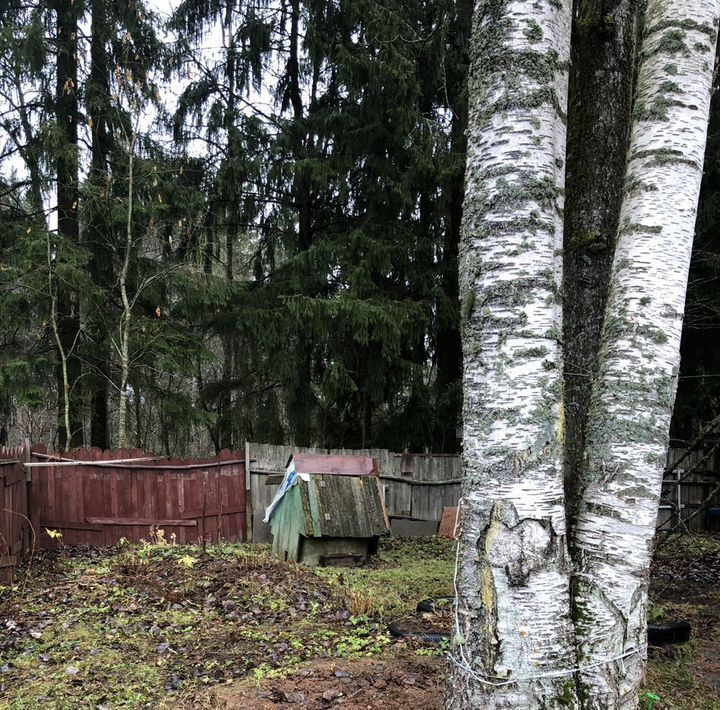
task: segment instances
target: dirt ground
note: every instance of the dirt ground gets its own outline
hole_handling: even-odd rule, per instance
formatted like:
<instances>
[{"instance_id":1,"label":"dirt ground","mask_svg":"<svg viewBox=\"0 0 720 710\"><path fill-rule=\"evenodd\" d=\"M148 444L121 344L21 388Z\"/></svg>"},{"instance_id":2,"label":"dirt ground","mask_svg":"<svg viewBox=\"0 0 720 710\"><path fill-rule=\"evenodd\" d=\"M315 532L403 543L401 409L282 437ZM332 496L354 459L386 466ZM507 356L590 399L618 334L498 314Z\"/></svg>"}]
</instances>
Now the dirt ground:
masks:
<instances>
[{"instance_id":1,"label":"dirt ground","mask_svg":"<svg viewBox=\"0 0 720 710\"><path fill-rule=\"evenodd\" d=\"M677 538L659 547L652 571L650 612L654 623L687 620L692 623L692 637L688 644L651 647L648 674L640 705L642 710L720 710L720 535ZM402 649L403 644L388 650L383 661L364 659L350 662L322 661L311 664L292 677L274 681L242 682L219 692L216 697L219 704L231 710L250 708L269 710L294 706L322 710L335 706L355 710L397 710L411 708L438 710L442 707L445 666L444 658L418 658L417 653L422 644L410 641L407 648ZM439 631L447 626L448 611L446 606L433 615L406 614L400 625L407 629L432 628Z\"/></svg>"},{"instance_id":2,"label":"dirt ground","mask_svg":"<svg viewBox=\"0 0 720 710\"><path fill-rule=\"evenodd\" d=\"M377 660L368 658L349 661L318 661L302 669L290 677L262 683L247 683L237 687L218 691L216 697L220 705L230 710L271 710L281 707L297 706L311 710L325 710L336 706L348 710L436 710L442 706L444 660L440 658L419 657L410 652L389 653L386 660Z\"/></svg>"},{"instance_id":3,"label":"dirt ground","mask_svg":"<svg viewBox=\"0 0 720 710\"><path fill-rule=\"evenodd\" d=\"M63 548L36 555L12 587L0 588L0 706L16 710L42 707L63 709L86 708L214 708L233 703L249 708L278 705L331 706L389 707L387 697L404 699L420 708L436 706L441 693L442 651L395 640L388 634L388 621L412 613L419 598L448 594L452 578L452 544L432 539L409 542L387 541L380 556L363 569L313 569L278 561L263 546L231 545L200 547L174 545L161 538L116 549Z\"/></svg>"}]
</instances>

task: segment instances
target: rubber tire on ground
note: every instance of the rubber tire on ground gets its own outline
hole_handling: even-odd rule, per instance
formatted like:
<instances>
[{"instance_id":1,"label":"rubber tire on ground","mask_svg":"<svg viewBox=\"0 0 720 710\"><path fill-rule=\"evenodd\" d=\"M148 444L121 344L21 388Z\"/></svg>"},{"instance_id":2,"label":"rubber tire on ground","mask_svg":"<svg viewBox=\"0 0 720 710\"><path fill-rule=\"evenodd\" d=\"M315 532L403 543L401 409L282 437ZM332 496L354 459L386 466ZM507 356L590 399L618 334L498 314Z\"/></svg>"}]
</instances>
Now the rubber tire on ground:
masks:
<instances>
[{"instance_id":1,"label":"rubber tire on ground","mask_svg":"<svg viewBox=\"0 0 720 710\"><path fill-rule=\"evenodd\" d=\"M450 638L450 633L446 632L424 632L408 630L401 627L394 623L388 624L388 631L394 638L403 639L411 639L430 644L439 644Z\"/></svg>"},{"instance_id":2,"label":"rubber tire on ground","mask_svg":"<svg viewBox=\"0 0 720 710\"><path fill-rule=\"evenodd\" d=\"M648 624L648 644L655 646L678 643L684 643L689 640L691 633L691 624L687 621L679 621L675 622L662 624Z\"/></svg>"},{"instance_id":3,"label":"rubber tire on ground","mask_svg":"<svg viewBox=\"0 0 720 710\"><path fill-rule=\"evenodd\" d=\"M435 613L437 610L437 606L439 602L444 602L443 606L450 604L454 604L455 600L455 597L439 597L435 598L430 598L419 601L416 608L419 613Z\"/></svg>"}]
</instances>

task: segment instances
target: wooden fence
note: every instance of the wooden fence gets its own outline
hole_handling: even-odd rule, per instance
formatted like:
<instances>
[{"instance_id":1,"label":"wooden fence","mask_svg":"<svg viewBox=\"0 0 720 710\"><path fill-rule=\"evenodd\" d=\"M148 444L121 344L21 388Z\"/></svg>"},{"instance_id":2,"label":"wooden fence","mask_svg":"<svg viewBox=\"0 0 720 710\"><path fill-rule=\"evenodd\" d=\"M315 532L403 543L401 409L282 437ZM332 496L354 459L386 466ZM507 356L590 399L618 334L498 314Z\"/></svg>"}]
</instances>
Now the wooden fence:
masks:
<instances>
[{"instance_id":1,"label":"wooden fence","mask_svg":"<svg viewBox=\"0 0 720 710\"><path fill-rule=\"evenodd\" d=\"M692 532L720 531L720 442L706 441L703 448L694 449L689 452L685 449L671 448L668 455L669 470L673 468L673 463L680 460L680 465L666 474L663 482L662 497L658 518L658 530L668 530L677 526Z\"/></svg>"},{"instance_id":2,"label":"wooden fence","mask_svg":"<svg viewBox=\"0 0 720 710\"><path fill-rule=\"evenodd\" d=\"M428 454L400 454L381 449L340 450L248 443L247 450L251 499L255 531L260 529L259 520L275 494L285 472L285 466L292 453L321 453L372 456L378 460L381 481L384 491L384 501L390 519L410 519L420 521L440 522L443 506L456 506L460 495L461 471L461 461L458 455Z\"/></svg>"},{"instance_id":3,"label":"wooden fence","mask_svg":"<svg viewBox=\"0 0 720 710\"><path fill-rule=\"evenodd\" d=\"M386 506L390 519L438 522L444 506L455 506L460 496L461 457L450 455L402 454L381 450L329 450L248 443L244 452L224 451L214 458L185 460L153 458L136 449L105 451L97 449L72 451L62 457L50 455L39 446L30 453L23 448L0 448L0 584L11 580L14 566L32 546L34 529L39 548L57 545L47 534L47 529L62 532L64 544L111 545L124 537L133 542L147 536L150 525L162 528L168 538L174 535L178 543L220 539L231 541L247 540L251 510L256 520L262 517L283 476L287 460L293 452L368 455L378 459ZM692 532L720 529L720 442L709 442L704 450L694 450L666 476L657 527L666 529L679 521ZM668 459L672 463L685 453L682 449L671 449Z\"/></svg>"},{"instance_id":4,"label":"wooden fence","mask_svg":"<svg viewBox=\"0 0 720 710\"><path fill-rule=\"evenodd\" d=\"M247 447L249 482L255 530L259 529L258 520L272 499L284 473L287 461L293 452L326 453L374 456L378 461L387 511L390 518L438 522L441 518L443 506L456 506L460 497L462 469L461 456L430 454L401 454L382 449L344 450L309 448L249 443ZM720 442L705 443L705 449L695 449L683 459L681 466L666 476L663 488L663 498L658 515L658 528L666 530L678 522L678 509L682 520L688 520L687 527L692 532L720 530L720 490L715 490L720 484ZM671 464L685 454L687 450L674 448L669 451L668 460Z\"/></svg>"},{"instance_id":5,"label":"wooden fence","mask_svg":"<svg viewBox=\"0 0 720 710\"><path fill-rule=\"evenodd\" d=\"M27 467L31 470L31 513L39 548L54 545L46 530L59 530L64 544L113 545L123 538L135 542L148 537L149 526L163 528L166 539L174 536L178 543L191 543L201 540L243 541L246 537L245 452L224 451L210 459L164 459L148 456L136 448L105 451L100 449L76 450L60 457L48 455L44 449L36 448Z\"/></svg>"},{"instance_id":6,"label":"wooden fence","mask_svg":"<svg viewBox=\"0 0 720 710\"><path fill-rule=\"evenodd\" d=\"M26 456L24 447L8 448L0 447L0 583L6 584L11 582L14 568L21 558L31 548L31 531L29 519L26 476L23 465Z\"/></svg>"}]
</instances>

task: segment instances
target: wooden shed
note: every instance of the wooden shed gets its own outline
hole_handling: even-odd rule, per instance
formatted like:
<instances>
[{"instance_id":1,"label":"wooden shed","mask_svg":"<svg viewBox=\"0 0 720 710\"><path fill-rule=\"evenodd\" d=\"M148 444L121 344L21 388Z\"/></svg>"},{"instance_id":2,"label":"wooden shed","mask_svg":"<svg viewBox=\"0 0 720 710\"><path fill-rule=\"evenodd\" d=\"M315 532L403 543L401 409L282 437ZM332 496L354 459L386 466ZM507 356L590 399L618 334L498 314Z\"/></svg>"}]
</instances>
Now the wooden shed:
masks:
<instances>
[{"instance_id":1,"label":"wooden shed","mask_svg":"<svg viewBox=\"0 0 720 710\"><path fill-rule=\"evenodd\" d=\"M322 566L351 566L363 564L369 555L377 552L379 537L389 531L389 524L383 501L376 461L372 457L305 454L293 454L288 461L285 477L275 498L267 509L265 520L270 522L273 535L273 553L282 559Z\"/></svg>"}]
</instances>

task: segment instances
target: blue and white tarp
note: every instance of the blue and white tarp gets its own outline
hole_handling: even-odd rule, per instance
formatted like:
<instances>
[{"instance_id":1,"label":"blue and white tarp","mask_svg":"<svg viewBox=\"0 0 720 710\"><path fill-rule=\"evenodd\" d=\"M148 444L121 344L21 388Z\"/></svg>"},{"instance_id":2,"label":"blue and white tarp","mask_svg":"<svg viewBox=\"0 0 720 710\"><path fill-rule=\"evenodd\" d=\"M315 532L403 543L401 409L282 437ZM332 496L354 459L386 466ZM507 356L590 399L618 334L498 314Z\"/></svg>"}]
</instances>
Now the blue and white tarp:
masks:
<instances>
[{"instance_id":1,"label":"blue and white tarp","mask_svg":"<svg viewBox=\"0 0 720 710\"><path fill-rule=\"evenodd\" d=\"M280 486L269 506L266 509L265 516L262 522L269 523L274 512L283 496L297 483L299 477L305 481L309 481L309 474L298 474L295 469L295 465L292 459L287 468L286 473Z\"/></svg>"}]
</instances>

